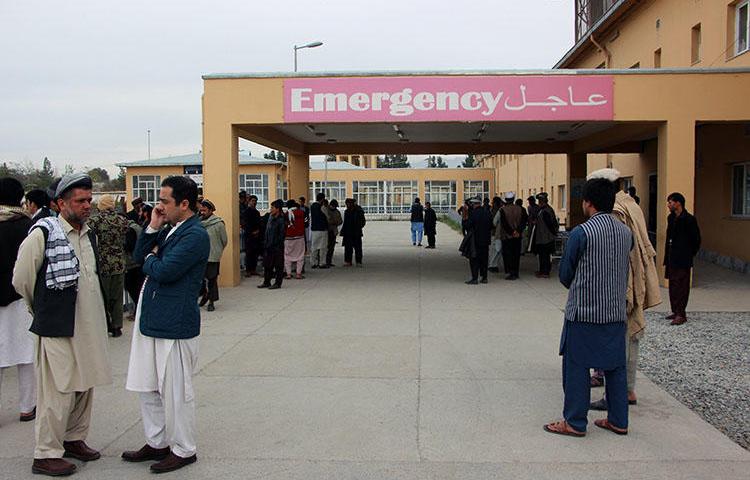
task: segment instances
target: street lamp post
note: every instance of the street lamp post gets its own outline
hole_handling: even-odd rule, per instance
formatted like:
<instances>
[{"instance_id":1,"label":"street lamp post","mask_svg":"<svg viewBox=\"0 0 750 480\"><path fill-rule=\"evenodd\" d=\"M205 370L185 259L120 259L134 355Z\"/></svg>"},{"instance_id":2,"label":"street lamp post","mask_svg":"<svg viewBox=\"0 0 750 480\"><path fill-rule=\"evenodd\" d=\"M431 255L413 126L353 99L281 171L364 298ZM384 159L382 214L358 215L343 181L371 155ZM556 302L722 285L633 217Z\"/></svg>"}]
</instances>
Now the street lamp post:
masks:
<instances>
[{"instance_id":1,"label":"street lamp post","mask_svg":"<svg viewBox=\"0 0 750 480\"><path fill-rule=\"evenodd\" d=\"M293 49L294 53L294 72L297 72L298 68L297 51L301 49L308 48L314 48L319 47L323 45L323 42L317 41L300 46L294 45Z\"/></svg>"}]
</instances>

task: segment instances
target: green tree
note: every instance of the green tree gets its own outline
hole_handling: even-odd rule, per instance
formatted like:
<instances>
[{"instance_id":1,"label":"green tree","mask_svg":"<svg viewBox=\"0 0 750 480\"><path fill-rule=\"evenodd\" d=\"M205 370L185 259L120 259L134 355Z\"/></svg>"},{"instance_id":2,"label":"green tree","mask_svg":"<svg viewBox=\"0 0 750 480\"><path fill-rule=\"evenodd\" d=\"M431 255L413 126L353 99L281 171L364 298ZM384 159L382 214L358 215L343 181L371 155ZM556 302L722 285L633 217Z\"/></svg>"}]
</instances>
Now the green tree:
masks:
<instances>
[{"instance_id":1,"label":"green tree","mask_svg":"<svg viewBox=\"0 0 750 480\"><path fill-rule=\"evenodd\" d=\"M91 177L93 183L98 184L106 184L110 182L110 178L108 172L104 169L100 167L96 167L88 169L86 173Z\"/></svg>"},{"instance_id":2,"label":"green tree","mask_svg":"<svg viewBox=\"0 0 750 480\"><path fill-rule=\"evenodd\" d=\"M288 161L287 160L286 154L280 151L271 150L270 152L264 154L263 156L265 159L269 159L284 162Z\"/></svg>"},{"instance_id":3,"label":"green tree","mask_svg":"<svg viewBox=\"0 0 750 480\"><path fill-rule=\"evenodd\" d=\"M377 158L377 162L378 168L411 168L407 156L403 154L396 154L394 155L386 155Z\"/></svg>"},{"instance_id":4,"label":"green tree","mask_svg":"<svg viewBox=\"0 0 750 480\"><path fill-rule=\"evenodd\" d=\"M476 162L474 154L467 154L462 164L463 168L473 168L476 166Z\"/></svg>"},{"instance_id":5,"label":"green tree","mask_svg":"<svg viewBox=\"0 0 750 480\"><path fill-rule=\"evenodd\" d=\"M447 168L448 166L444 161L441 156L436 156L432 155L427 157L427 164L428 168Z\"/></svg>"},{"instance_id":6,"label":"green tree","mask_svg":"<svg viewBox=\"0 0 750 480\"><path fill-rule=\"evenodd\" d=\"M118 176L114 179L110 180L108 187L108 191L124 191L126 187L126 172L124 168L120 166Z\"/></svg>"}]
</instances>

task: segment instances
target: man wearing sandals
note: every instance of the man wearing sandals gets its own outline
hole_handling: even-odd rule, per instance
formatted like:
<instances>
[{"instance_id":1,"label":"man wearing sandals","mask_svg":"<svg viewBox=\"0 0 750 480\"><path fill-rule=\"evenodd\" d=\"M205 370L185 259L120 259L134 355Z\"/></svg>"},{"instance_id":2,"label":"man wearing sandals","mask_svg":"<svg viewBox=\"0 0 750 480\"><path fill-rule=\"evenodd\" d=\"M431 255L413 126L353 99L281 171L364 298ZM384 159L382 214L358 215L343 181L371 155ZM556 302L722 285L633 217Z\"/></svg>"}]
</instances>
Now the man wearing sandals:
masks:
<instances>
[{"instance_id":1,"label":"man wearing sandals","mask_svg":"<svg viewBox=\"0 0 750 480\"><path fill-rule=\"evenodd\" d=\"M604 369L608 414L607 419L595 420L595 425L621 435L627 434L628 422L627 385L625 336L627 327L626 295L628 282L629 256L634 240L629 229L611 215L615 203L616 185L608 179L597 178L586 181L582 193L582 209L588 220L571 231L560 266L559 276L561 282L569 291L559 351L563 359L564 420L544 425L545 432L580 437L585 436L590 399L590 368Z\"/></svg>"}]
</instances>

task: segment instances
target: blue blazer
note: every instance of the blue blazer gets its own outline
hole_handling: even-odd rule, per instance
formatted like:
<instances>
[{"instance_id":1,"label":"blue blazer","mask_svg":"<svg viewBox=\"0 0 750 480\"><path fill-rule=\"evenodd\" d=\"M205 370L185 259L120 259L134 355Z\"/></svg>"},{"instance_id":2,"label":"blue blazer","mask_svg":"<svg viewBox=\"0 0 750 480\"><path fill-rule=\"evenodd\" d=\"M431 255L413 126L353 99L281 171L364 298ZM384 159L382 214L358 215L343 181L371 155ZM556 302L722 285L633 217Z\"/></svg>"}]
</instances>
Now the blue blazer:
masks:
<instances>
[{"instance_id":1,"label":"blue blazer","mask_svg":"<svg viewBox=\"0 0 750 480\"><path fill-rule=\"evenodd\" d=\"M167 240L168 229L164 229L159 232L150 234L145 231L139 236L133 254L135 262L143 265L143 273L149 277L142 294L140 321L140 331L145 336L168 339L188 339L198 336L200 332L200 313L197 300L204 276L210 248L209 237L198 216L194 216L185 221ZM157 244L159 252L155 255L149 255Z\"/></svg>"}]
</instances>

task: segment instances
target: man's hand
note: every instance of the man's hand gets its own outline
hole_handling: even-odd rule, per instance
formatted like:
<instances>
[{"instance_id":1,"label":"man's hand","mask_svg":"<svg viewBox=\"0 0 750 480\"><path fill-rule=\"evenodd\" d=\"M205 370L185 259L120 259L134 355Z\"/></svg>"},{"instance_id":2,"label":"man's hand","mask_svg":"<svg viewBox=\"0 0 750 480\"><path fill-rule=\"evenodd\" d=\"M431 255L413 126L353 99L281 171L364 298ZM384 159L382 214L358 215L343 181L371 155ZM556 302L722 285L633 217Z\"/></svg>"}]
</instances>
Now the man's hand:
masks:
<instances>
[{"instance_id":1,"label":"man's hand","mask_svg":"<svg viewBox=\"0 0 750 480\"><path fill-rule=\"evenodd\" d=\"M157 204L154 208L152 212L151 221L149 227L155 230L160 230L167 221L166 215L163 208L161 204Z\"/></svg>"},{"instance_id":2,"label":"man's hand","mask_svg":"<svg viewBox=\"0 0 750 480\"><path fill-rule=\"evenodd\" d=\"M155 245L151 252L152 254L157 255L158 255L158 249L159 251L158 245Z\"/></svg>"}]
</instances>

